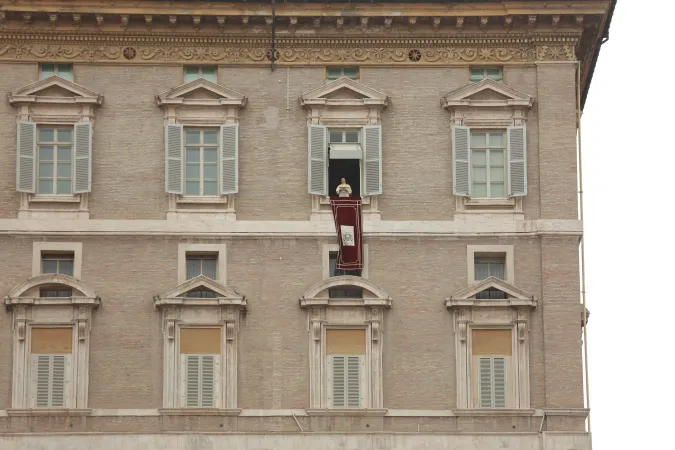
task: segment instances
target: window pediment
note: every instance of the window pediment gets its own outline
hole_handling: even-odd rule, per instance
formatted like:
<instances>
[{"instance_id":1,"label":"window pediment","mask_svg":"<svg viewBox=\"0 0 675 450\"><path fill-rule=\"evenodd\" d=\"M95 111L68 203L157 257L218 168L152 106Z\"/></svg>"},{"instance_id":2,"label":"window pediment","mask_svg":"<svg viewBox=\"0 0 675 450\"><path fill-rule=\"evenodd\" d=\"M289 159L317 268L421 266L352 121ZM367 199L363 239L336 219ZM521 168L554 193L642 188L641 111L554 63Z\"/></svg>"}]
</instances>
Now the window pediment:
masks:
<instances>
[{"instance_id":1,"label":"window pediment","mask_svg":"<svg viewBox=\"0 0 675 450\"><path fill-rule=\"evenodd\" d=\"M332 106L375 106L386 107L389 101L389 97L383 93L346 77L342 77L337 80L315 89L301 96L301 106L317 105Z\"/></svg>"},{"instance_id":2,"label":"window pediment","mask_svg":"<svg viewBox=\"0 0 675 450\"><path fill-rule=\"evenodd\" d=\"M180 305L185 306L238 306L245 309L247 302L246 298L230 288L202 275L201 275L186 281L154 298L155 307L172 306ZM215 297L191 297L187 296L189 292L198 290L210 291L215 293Z\"/></svg>"},{"instance_id":3,"label":"window pediment","mask_svg":"<svg viewBox=\"0 0 675 450\"><path fill-rule=\"evenodd\" d=\"M361 277L345 275L333 277L318 282L308 289L300 299L300 306L304 308L314 306L380 306L388 308L392 306L392 299L383 289L370 281ZM340 287L355 287L363 289L363 294L360 298L338 299L331 299L329 295L329 289Z\"/></svg>"},{"instance_id":4,"label":"window pediment","mask_svg":"<svg viewBox=\"0 0 675 450\"><path fill-rule=\"evenodd\" d=\"M34 82L12 91L7 96L11 105L31 103L70 104L86 104L101 105L103 102L103 96L81 85L55 75L50 77Z\"/></svg>"},{"instance_id":5,"label":"window pediment","mask_svg":"<svg viewBox=\"0 0 675 450\"><path fill-rule=\"evenodd\" d=\"M484 79L478 82L472 83L448 93L442 97L441 103L444 108L469 107L523 107L530 108L534 101L533 97L512 88L502 83L489 79Z\"/></svg>"},{"instance_id":6,"label":"window pediment","mask_svg":"<svg viewBox=\"0 0 675 450\"><path fill-rule=\"evenodd\" d=\"M227 87L214 83L200 77L199 79L180 85L157 95L156 99L158 105L163 106L171 105L198 106L225 106L244 107L247 102L247 98L241 94Z\"/></svg>"},{"instance_id":7,"label":"window pediment","mask_svg":"<svg viewBox=\"0 0 675 450\"><path fill-rule=\"evenodd\" d=\"M471 286L456 293L446 300L446 308L477 307L497 307L524 306L533 308L537 306L537 301L533 295L509 283L494 277L490 277L477 284ZM481 293L488 290L495 290L503 292L506 298L498 299L489 299L475 298Z\"/></svg>"},{"instance_id":8,"label":"window pediment","mask_svg":"<svg viewBox=\"0 0 675 450\"><path fill-rule=\"evenodd\" d=\"M89 305L93 307L99 306L101 299L92 289L80 281L72 277L66 275L52 274L46 274L29 278L12 289L4 299L6 307L10 307L16 305L58 305L85 306ZM59 287L67 286L73 290L73 295L67 298L59 297L41 297L31 294L37 288L44 287L52 289L56 286Z\"/></svg>"}]
</instances>

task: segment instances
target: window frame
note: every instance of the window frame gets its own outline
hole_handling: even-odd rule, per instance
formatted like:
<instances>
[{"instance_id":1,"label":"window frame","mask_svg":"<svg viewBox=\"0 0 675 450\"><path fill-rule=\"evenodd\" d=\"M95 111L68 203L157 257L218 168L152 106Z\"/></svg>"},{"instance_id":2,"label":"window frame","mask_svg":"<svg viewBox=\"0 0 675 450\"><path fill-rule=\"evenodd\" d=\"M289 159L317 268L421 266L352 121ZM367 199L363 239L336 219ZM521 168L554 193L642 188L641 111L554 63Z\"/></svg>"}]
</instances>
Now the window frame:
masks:
<instances>
[{"instance_id":1,"label":"window frame","mask_svg":"<svg viewBox=\"0 0 675 450\"><path fill-rule=\"evenodd\" d=\"M83 246L82 242L33 242L32 275L33 277L43 275L42 270L42 257L43 253L64 254L69 253L73 253L73 278L78 279L82 279L82 266Z\"/></svg>"},{"instance_id":2,"label":"window frame","mask_svg":"<svg viewBox=\"0 0 675 450\"><path fill-rule=\"evenodd\" d=\"M71 63L55 63L46 62L42 63L38 63L38 80L45 79L55 75L72 82L74 81L74 65ZM45 76L43 66L46 65L53 65L54 67L53 74L51 75ZM69 66L69 70L66 72L70 75L64 77L61 73L60 66Z\"/></svg>"},{"instance_id":3,"label":"window frame","mask_svg":"<svg viewBox=\"0 0 675 450\"><path fill-rule=\"evenodd\" d=\"M469 150L471 154L470 175L469 198L477 200L498 201L504 201L509 199L508 190L509 175L508 171L507 140L507 129L497 129L477 127L470 127L469 134ZM492 167L491 160L491 150L502 152L503 196L491 196L491 172ZM474 191L474 172L476 167L474 155L474 152L485 152L485 163L483 167L485 171L485 176L486 196L478 197ZM486 145L476 148L473 144L473 137L474 133L484 133L486 137ZM490 134L502 134L502 147L487 145Z\"/></svg>"},{"instance_id":4,"label":"window frame","mask_svg":"<svg viewBox=\"0 0 675 450\"><path fill-rule=\"evenodd\" d=\"M478 82L484 79L489 79L498 82L503 82L504 78L504 74L503 67L493 66L488 66L484 67L469 67L469 78L470 82ZM488 74L488 70L498 70L499 74L497 78L493 77ZM481 71L480 76L474 76L473 71Z\"/></svg>"},{"instance_id":5,"label":"window frame","mask_svg":"<svg viewBox=\"0 0 675 450\"><path fill-rule=\"evenodd\" d=\"M28 388L29 394L29 402L30 408L41 409L71 409L76 401L74 394L75 388L72 380L77 378L75 364L76 351L78 350L77 331L73 325L51 324L43 322L37 324L31 324L27 333L28 344L27 352L30 356L30 362L27 367L29 372L26 376L30 383ZM56 405L38 406L37 401L38 382L37 377L37 365L34 359L40 356L50 356L50 359L55 356L65 356L63 405ZM51 328L67 329L71 330L71 353L33 353L32 333L34 329L43 329L45 328L53 329Z\"/></svg>"},{"instance_id":6,"label":"window frame","mask_svg":"<svg viewBox=\"0 0 675 450\"><path fill-rule=\"evenodd\" d=\"M343 77L347 78L354 81L361 82L361 71L359 66L346 66L332 67L328 66L325 70L325 78L326 84L334 82ZM356 77L352 77L344 75L345 69L355 69L357 74ZM336 78L328 76L331 70L340 70L340 75Z\"/></svg>"},{"instance_id":7,"label":"window frame","mask_svg":"<svg viewBox=\"0 0 675 450\"><path fill-rule=\"evenodd\" d=\"M183 83L189 83L201 79L217 84L218 84L218 65L183 65ZM197 75L195 79L187 81L186 78L187 74L186 72L188 68L197 68ZM203 72L204 68L213 68L213 75L214 79L212 80L204 76Z\"/></svg>"},{"instance_id":8,"label":"window frame","mask_svg":"<svg viewBox=\"0 0 675 450\"><path fill-rule=\"evenodd\" d=\"M227 276L227 244L208 244L186 243L178 243L178 254L177 258L178 264L177 281L178 285L188 280L187 277L187 258L189 254L212 254L216 255L216 281L226 286Z\"/></svg>"},{"instance_id":9,"label":"window frame","mask_svg":"<svg viewBox=\"0 0 675 450\"><path fill-rule=\"evenodd\" d=\"M330 275L330 254L339 251L339 244L322 244L322 278L325 280L333 277ZM363 266L360 277L368 280L368 244L363 244Z\"/></svg>"},{"instance_id":10,"label":"window frame","mask_svg":"<svg viewBox=\"0 0 675 450\"><path fill-rule=\"evenodd\" d=\"M485 281L476 279L475 274L475 264L476 258L487 257L493 257L500 254L504 261L504 281L511 284L515 284L514 245L467 245L467 276L468 286Z\"/></svg>"},{"instance_id":11,"label":"window frame","mask_svg":"<svg viewBox=\"0 0 675 450\"><path fill-rule=\"evenodd\" d=\"M36 124L36 166L37 170L35 171L36 179L35 195L40 197L49 196L73 196L74 170L74 149L75 129L74 125ZM70 147L69 171L70 175L67 179L69 182L69 193L58 193L58 181L67 178L58 176L58 165L63 164L59 158L59 147L64 147L66 146ZM44 163L53 164L51 176L43 178L40 172L40 167L43 162L41 158L41 147L50 147L53 153L52 158ZM40 180L48 179L52 181L52 193L44 193L40 192ZM41 141L41 131L46 129L51 130L56 139L46 143ZM58 139L59 130L65 130L67 128L71 134L71 138L67 146L66 141L60 142Z\"/></svg>"},{"instance_id":12,"label":"window frame","mask_svg":"<svg viewBox=\"0 0 675 450\"><path fill-rule=\"evenodd\" d=\"M64 252L42 251L41 254L41 262L40 260L41 267L40 274L45 275L50 274L54 274L70 276L74 276L75 257L74 252ZM71 273L63 273L59 271L60 265L59 261L68 261L72 262ZM56 272L45 272L45 261L56 261Z\"/></svg>"},{"instance_id":13,"label":"window frame","mask_svg":"<svg viewBox=\"0 0 675 450\"><path fill-rule=\"evenodd\" d=\"M326 368L325 372L327 377L326 384L326 388L327 404L329 409L363 409L365 404L366 391L367 387L366 378L366 354L325 354L325 360ZM336 406L334 394L334 357L340 357L345 358L346 363L350 357L357 357L359 370L359 402L357 406L349 405L349 397L347 375L345 378L344 406ZM346 374L349 368L344 368Z\"/></svg>"},{"instance_id":14,"label":"window frame","mask_svg":"<svg viewBox=\"0 0 675 450\"><path fill-rule=\"evenodd\" d=\"M518 403L515 384L517 383L518 378L514 361L515 356L518 355L518 344L517 340L518 332L518 326L511 324L487 323L481 323L479 324L469 324L467 332L467 350L469 361L468 365L470 390L469 395L469 407L473 409L481 409L479 410L492 409L500 410L507 409L514 409ZM501 407L492 406L488 407L482 406L480 400L480 371L479 362L481 357L491 357L489 358L501 357L505 359L505 406ZM511 355L473 355L473 330L507 330L511 331Z\"/></svg>"},{"instance_id":15,"label":"window frame","mask_svg":"<svg viewBox=\"0 0 675 450\"><path fill-rule=\"evenodd\" d=\"M326 138L327 146L334 144L355 144L359 146L363 149L363 128L349 127L350 126L341 127L326 127ZM364 167L363 160L364 156L362 151L362 155L359 160L359 183L361 194L363 204L368 204L367 200L370 198L363 195L363 191L365 190L364 181ZM351 132L357 132L357 142L346 142L346 135ZM326 176L330 179L330 151L327 151L326 166ZM331 139L331 133L341 133L343 139L339 142L333 142ZM334 187L329 186L328 191L329 197L334 194ZM331 203L324 199L324 202Z\"/></svg>"},{"instance_id":16,"label":"window frame","mask_svg":"<svg viewBox=\"0 0 675 450\"><path fill-rule=\"evenodd\" d=\"M222 182L221 177L221 166L222 162L221 153L221 138L219 128L206 126L206 127L185 126L183 129L184 159L184 169L183 186L184 192L183 197L192 198L219 198L220 186ZM199 174L200 194L187 194L188 178L188 164L196 164L188 162L188 147L193 148L199 148L200 159L199 163ZM216 176L215 180L216 190L216 194L204 194L204 188L206 180L204 174L206 164L212 165L215 164L216 170ZM198 130L200 134L200 142L198 146L194 144L188 146L188 140L187 136L189 131L194 131ZM216 134L216 144L204 144L204 131L213 130ZM213 149L214 147L216 151L216 161L206 163L204 157L205 149ZM208 182L213 182L213 179L209 179Z\"/></svg>"}]
</instances>

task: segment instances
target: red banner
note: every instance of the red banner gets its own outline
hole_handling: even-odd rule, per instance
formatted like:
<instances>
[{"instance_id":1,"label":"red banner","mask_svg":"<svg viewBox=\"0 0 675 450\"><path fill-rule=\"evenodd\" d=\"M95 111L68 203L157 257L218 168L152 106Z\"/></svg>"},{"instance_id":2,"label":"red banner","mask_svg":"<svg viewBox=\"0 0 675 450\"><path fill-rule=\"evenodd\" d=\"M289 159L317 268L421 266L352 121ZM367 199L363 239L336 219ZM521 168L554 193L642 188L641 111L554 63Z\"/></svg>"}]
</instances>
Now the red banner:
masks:
<instances>
[{"instance_id":1,"label":"red banner","mask_svg":"<svg viewBox=\"0 0 675 450\"><path fill-rule=\"evenodd\" d=\"M339 252L336 269L341 270L363 270L362 232L362 226L361 199L340 197L331 197L331 203L339 244Z\"/></svg>"}]
</instances>

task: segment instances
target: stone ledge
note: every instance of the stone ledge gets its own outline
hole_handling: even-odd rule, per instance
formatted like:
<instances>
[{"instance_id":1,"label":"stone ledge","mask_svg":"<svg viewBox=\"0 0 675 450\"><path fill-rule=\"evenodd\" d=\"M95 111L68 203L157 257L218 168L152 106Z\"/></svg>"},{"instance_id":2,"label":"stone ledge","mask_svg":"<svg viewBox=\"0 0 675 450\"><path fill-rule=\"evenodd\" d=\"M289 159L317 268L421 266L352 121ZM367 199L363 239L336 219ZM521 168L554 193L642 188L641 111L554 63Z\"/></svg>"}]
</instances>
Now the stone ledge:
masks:
<instances>
[{"instance_id":1,"label":"stone ledge","mask_svg":"<svg viewBox=\"0 0 675 450\"><path fill-rule=\"evenodd\" d=\"M241 409L227 409L205 408L163 408L158 410L160 415L171 416L237 416L241 413Z\"/></svg>"},{"instance_id":2,"label":"stone ledge","mask_svg":"<svg viewBox=\"0 0 675 450\"><path fill-rule=\"evenodd\" d=\"M7 415L11 417L21 417L44 416L90 416L92 411L91 409L46 408L44 409L7 409Z\"/></svg>"},{"instance_id":3,"label":"stone ledge","mask_svg":"<svg viewBox=\"0 0 675 450\"><path fill-rule=\"evenodd\" d=\"M463 409L453 410L454 416L467 416L471 417L480 416L531 416L535 415L535 409L512 409L490 408L486 408L484 409Z\"/></svg>"},{"instance_id":4,"label":"stone ledge","mask_svg":"<svg viewBox=\"0 0 675 450\"><path fill-rule=\"evenodd\" d=\"M306 409L307 415L310 416L386 416L388 409Z\"/></svg>"}]
</instances>

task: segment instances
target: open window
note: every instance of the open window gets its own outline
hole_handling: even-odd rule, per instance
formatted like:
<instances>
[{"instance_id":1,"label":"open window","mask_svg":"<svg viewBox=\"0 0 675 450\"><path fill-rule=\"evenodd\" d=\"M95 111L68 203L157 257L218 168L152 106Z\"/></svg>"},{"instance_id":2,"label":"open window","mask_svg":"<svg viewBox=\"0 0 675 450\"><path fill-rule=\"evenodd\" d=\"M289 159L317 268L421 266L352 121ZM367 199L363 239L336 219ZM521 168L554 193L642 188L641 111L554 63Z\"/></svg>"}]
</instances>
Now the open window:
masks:
<instances>
[{"instance_id":1,"label":"open window","mask_svg":"<svg viewBox=\"0 0 675 450\"><path fill-rule=\"evenodd\" d=\"M219 282L201 274L179 284L154 298L154 305L162 314L164 354L163 414L179 414L185 409L215 409L224 414L238 414L237 403L237 334L240 324L240 315L246 308L246 298Z\"/></svg>"},{"instance_id":2,"label":"open window","mask_svg":"<svg viewBox=\"0 0 675 450\"><path fill-rule=\"evenodd\" d=\"M41 409L69 409L74 414L88 414L89 354L89 337L92 313L100 304L101 298L82 282L68 275L56 274L46 274L32 277L15 287L4 299L5 305L13 314L13 331L14 355L12 383L12 413L22 414Z\"/></svg>"},{"instance_id":3,"label":"open window","mask_svg":"<svg viewBox=\"0 0 675 450\"><path fill-rule=\"evenodd\" d=\"M376 219L380 218L377 203L377 196L383 193L382 172L382 147L381 110L387 106L389 100L386 95L344 76L302 96L301 103L308 111L308 191L312 196L312 220L332 220L329 197L336 195L335 191L343 177L352 188L352 196L360 196L365 206L363 210L364 216Z\"/></svg>"},{"instance_id":4,"label":"open window","mask_svg":"<svg viewBox=\"0 0 675 450\"><path fill-rule=\"evenodd\" d=\"M497 408L508 409L522 409L530 407L529 360L529 343L528 334L531 312L537 305L536 299L530 294L500 279L490 277L455 294L446 300L446 306L453 314L456 357L457 409Z\"/></svg>"},{"instance_id":5,"label":"open window","mask_svg":"<svg viewBox=\"0 0 675 450\"><path fill-rule=\"evenodd\" d=\"M309 313L310 364L310 406L307 413L318 414L329 410L333 413L340 410L360 409L384 416L382 384L382 341L381 336L385 312L392 306L392 300L381 288L363 278L347 275L328 278L310 287L300 300L300 306ZM347 298L334 296L335 289L351 289L359 291L361 295Z\"/></svg>"},{"instance_id":6,"label":"open window","mask_svg":"<svg viewBox=\"0 0 675 450\"><path fill-rule=\"evenodd\" d=\"M527 135L525 126L528 112L533 103L533 98L489 77L446 94L442 99L442 106L451 112L451 128L453 167L453 192L456 197L456 213L461 217L469 218L476 214L512 215L516 219L523 219L522 197L527 195Z\"/></svg>"}]
</instances>

